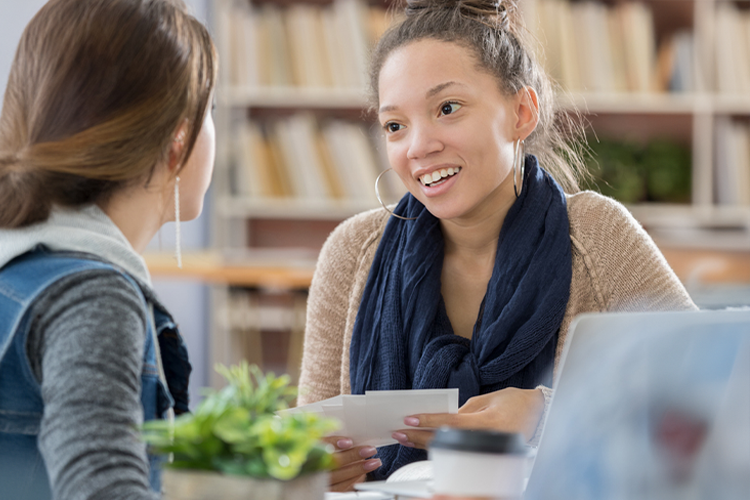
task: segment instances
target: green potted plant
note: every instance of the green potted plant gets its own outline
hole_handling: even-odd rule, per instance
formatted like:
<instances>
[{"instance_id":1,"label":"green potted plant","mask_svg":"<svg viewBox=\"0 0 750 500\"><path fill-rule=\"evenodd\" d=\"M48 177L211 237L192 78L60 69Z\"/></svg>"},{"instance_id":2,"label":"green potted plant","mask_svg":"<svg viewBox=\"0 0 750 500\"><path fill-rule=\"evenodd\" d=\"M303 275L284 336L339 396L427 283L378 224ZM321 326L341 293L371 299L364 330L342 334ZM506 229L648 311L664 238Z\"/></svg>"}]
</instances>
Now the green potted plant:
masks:
<instances>
[{"instance_id":1,"label":"green potted plant","mask_svg":"<svg viewBox=\"0 0 750 500\"><path fill-rule=\"evenodd\" d=\"M164 467L163 488L166 500L238 499L249 500L270 500L323 499L328 481L328 471L333 463L331 451L320 439L335 430L336 422L313 414L302 413L275 415L277 411L286 409L297 393L290 385L288 376L265 375L256 367L244 363L230 368L219 366L215 369L226 378L228 385L220 391L211 391L194 412L177 417L173 424L164 420L146 422L143 427L143 437L156 453L171 454L173 460Z\"/></svg>"}]
</instances>

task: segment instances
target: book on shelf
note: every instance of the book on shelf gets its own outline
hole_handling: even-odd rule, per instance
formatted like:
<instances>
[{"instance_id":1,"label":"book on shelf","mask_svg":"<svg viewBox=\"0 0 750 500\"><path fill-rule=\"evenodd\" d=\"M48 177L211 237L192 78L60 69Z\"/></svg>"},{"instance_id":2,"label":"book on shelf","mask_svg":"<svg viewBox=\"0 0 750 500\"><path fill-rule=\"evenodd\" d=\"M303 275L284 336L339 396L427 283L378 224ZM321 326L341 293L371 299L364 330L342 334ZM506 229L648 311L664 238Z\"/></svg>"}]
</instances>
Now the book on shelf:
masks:
<instances>
[{"instance_id":1,"label":"book on shelf","mask_svg":"<svg viewBox=\"0 0 750 500\"><path fill-rule=\"evenodd\" d=\"M224 36L230 70L225 74L231 86L256 88L274 87L349 88L364 89L366 85L368 51L391 22L383 6L369 4L364 0L335 0L329 4L293 3L285 7L272 3L254 4L244 1L233 1L230 8L221 11L218 22L220 33L229 33Z\"/></svg>"},{"instance_id":2,"label":"book on shelf","mask_svg":"<svg viewBox=\"0 0 750 500\"><path fill-rule=\"evenodd\" d=\"M609 93L626 92L644 93L693 90L696 86L693 53L692 33L683 31L663 35L658 46L653 12L647 3L629 2L608 3L595 1L572 2L568 0L524 0L534 5L525 7L526 22L540 46L539 51L549 74L568 91Z\"/></svg>"},{"instance_id":3,"label":"book on shelf","mask_svg":"<svg viewBox=\"0 0 750 500\"><path fill-rule=\"evenodd\" d=\"M381 134L363 124L339 119L318 120L312 114L303 112L262 122L248 121L237 128L233 141L232 168L232 195L259 199L282 198L313 201L346 200L362 202L377 206L374 184L376 177L386 166L387 159L383 151ZM395 201L405 190L395 174L380 184L381 191L388 201Z\"/></svg>"},{"instance_id":4,"label":"book on shelf","mask_svg":"<svg viewBox=\"0 0 750 500\"><path fill-rule=\"evenodd\" d=\"M301 361L306 314L307 292L294 290L280 291L267 291L236 287L229 289L228 296L223 308L219 312L223 319L224 326L229 335L227 354L233 358L227 362L234 363L243 359L260 367L265 371L272 371L278 374L289 374L295 384L298 380Z\"/></svg>"},{"instance_id":5,"label":"book on shelf","mask_svg":"<svg viewBox=\"0 0 750 500\"><path fill-rule=\"evenodd\" d=\"M715 202L720 205L743 206L750 206L750 125L727 117L717 117L715 131Z\"/></svg>"},{"instance_id":6,"label":"book on shelf","mask_svg":"<svg viewBox=\"0 0 750 500\"><path fill-rule=\"evenodd\" d=\"M716 40L716 52L715 56L716 68L716 90L721 93L749 95L750 91L750 11L739 9L737 5L731 2L718 2L716 8L715 28Z\"/></svg>"},{"instance_id":7,"label":"book on shelf","mask_svg":"<svg viewBox=\"0 0 750 500\"><path fill-rule=\"evenodd\" d=\"M660 47L657 65L657 88L665 88L675 92L694 92L704 90L699 84L703 79L697 74L697 68L694 62L694 37L690 31L679 31L667 37Z\"/></svg>"}]
</instances>

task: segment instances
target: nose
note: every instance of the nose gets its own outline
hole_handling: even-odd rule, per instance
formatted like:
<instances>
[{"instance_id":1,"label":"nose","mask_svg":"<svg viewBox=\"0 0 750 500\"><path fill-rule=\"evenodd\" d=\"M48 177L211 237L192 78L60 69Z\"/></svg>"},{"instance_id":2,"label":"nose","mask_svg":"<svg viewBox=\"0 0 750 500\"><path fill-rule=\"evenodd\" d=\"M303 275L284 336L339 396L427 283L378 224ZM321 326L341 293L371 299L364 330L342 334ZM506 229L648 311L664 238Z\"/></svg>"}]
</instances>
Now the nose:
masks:
<instances>
[{"instance_id":1,"label":"nose","mask_svg":"<svg viewBox=\"0 0 750 500\"><path fill-rule=\"evenodd\" d=\"M407 153L407 159L414 160L426 157L433 153L438 152L443 150L444 146L433 127L427 124L422 125L413 125L410 136L411 139Z\"/></svg>"}]
</instances>

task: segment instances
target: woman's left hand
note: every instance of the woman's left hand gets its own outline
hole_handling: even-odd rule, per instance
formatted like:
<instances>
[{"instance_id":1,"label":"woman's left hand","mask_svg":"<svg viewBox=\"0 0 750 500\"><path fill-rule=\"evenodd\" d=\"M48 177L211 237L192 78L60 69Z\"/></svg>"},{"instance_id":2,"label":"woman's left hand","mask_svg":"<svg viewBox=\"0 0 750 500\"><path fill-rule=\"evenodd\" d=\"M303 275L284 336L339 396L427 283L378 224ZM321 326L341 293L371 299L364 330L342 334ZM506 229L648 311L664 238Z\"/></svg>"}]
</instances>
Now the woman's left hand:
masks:
<instances>
[{"instance_id":1,"label":"woman's left hand","mask_svg":"<svg viewBox=\"0 0 750 500\"><path fill-rule=\"evenodd\" d=\"M434 429L444 426L467 429L484 429L522 433L527 441L533 437L544 409L544 397L541 391L536 389L529 390L514 388L508 388L471 398L459 409L457 414L442 413L438 414L419 414L404 418L404 424L412 428L396 431L392 435L401 445L422 449L426 449L434 434Z\"/></svg>"}]
</instances>

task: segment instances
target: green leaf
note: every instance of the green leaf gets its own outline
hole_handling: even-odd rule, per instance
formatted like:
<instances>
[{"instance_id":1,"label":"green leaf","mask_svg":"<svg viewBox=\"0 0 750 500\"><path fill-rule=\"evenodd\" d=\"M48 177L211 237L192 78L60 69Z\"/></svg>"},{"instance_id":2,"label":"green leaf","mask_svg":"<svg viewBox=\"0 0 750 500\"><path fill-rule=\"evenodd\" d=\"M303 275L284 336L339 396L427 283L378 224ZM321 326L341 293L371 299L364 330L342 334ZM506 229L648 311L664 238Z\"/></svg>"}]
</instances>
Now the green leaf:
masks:
<instances>
[{"instance_id":1,"label":"green leaf","mask_svg":"<svg viewBox=\"0 0 750 500\"><path fill-rule=\"evenodd\" d=\"M274 415L280 409L285 409L296 396L296 389L289 386L290 379L286 375L277 377L271 373L264 375L257 366L251 366L244 362L228 368L220 365L215 369L227 379L227 386L219 391L207 390L206 397L193 413L179 416L172 427L165 421L148 422L142 426L142 438L160 453L174 453L175 461L168 467L218 471L227 474L287 480L300 474L329 469L333 462L331 451L319 440L337 427L336 422L313 414Z\"/></svg>"}]
</instances>

